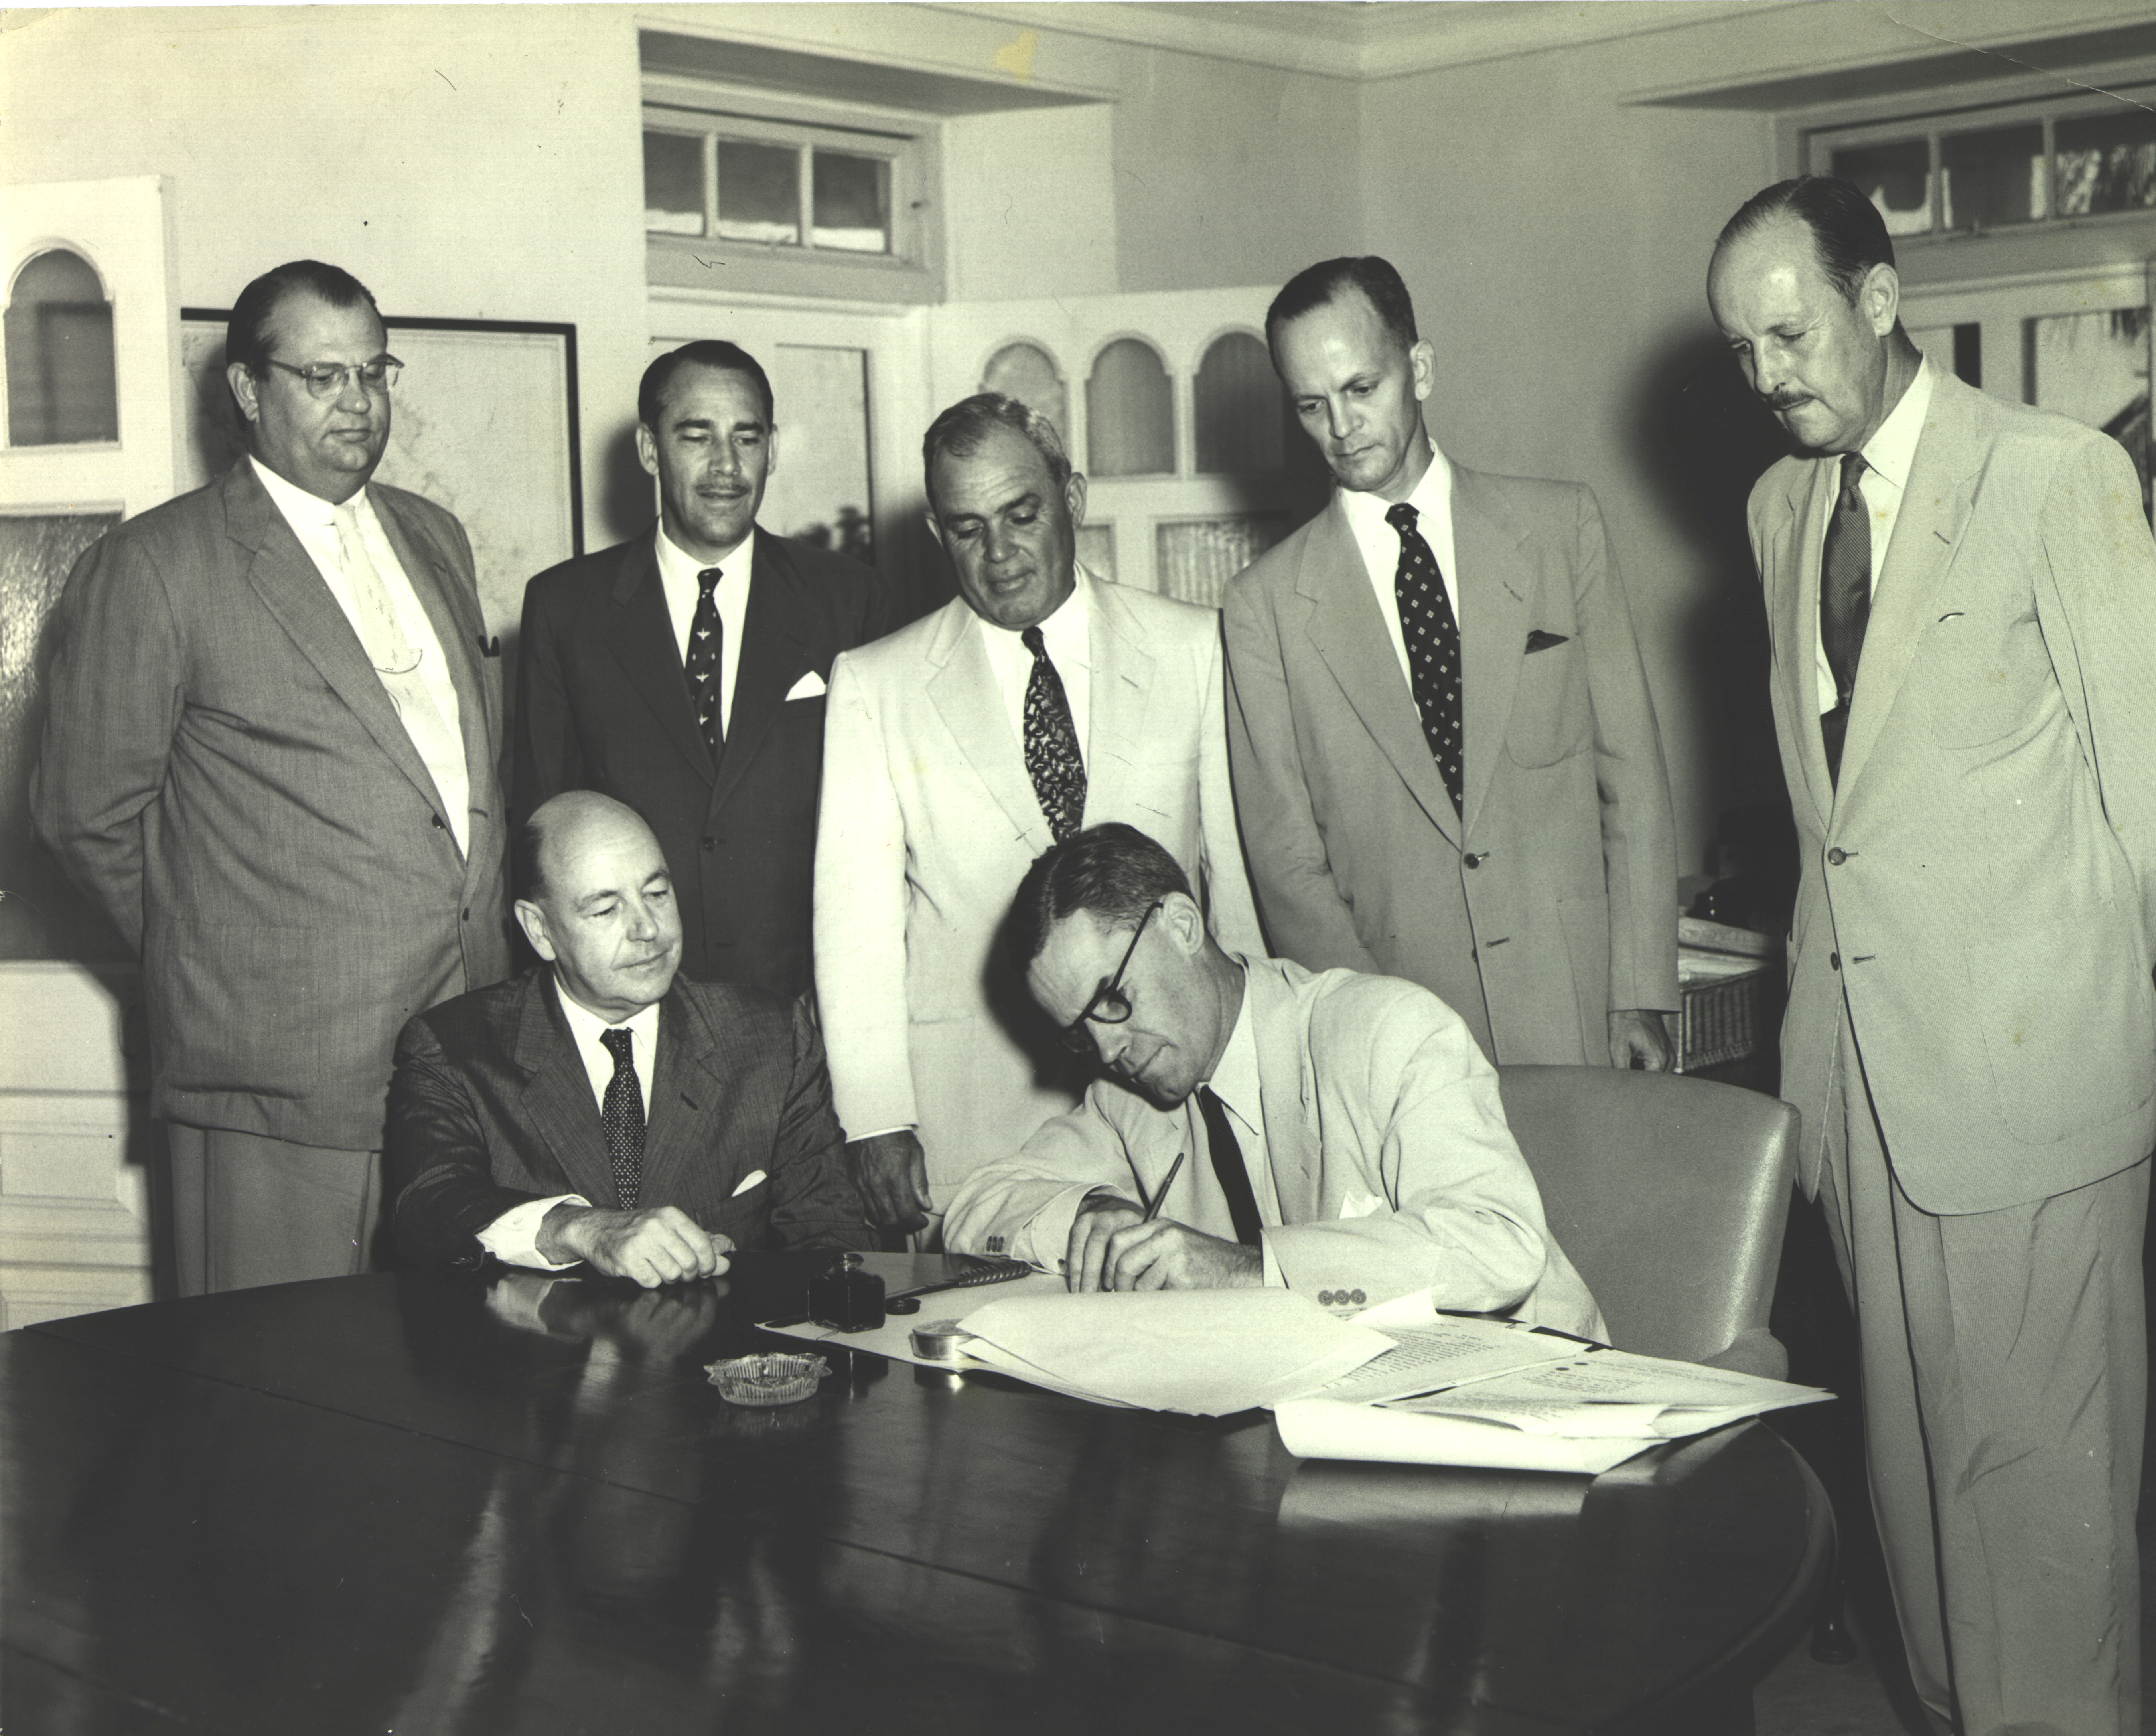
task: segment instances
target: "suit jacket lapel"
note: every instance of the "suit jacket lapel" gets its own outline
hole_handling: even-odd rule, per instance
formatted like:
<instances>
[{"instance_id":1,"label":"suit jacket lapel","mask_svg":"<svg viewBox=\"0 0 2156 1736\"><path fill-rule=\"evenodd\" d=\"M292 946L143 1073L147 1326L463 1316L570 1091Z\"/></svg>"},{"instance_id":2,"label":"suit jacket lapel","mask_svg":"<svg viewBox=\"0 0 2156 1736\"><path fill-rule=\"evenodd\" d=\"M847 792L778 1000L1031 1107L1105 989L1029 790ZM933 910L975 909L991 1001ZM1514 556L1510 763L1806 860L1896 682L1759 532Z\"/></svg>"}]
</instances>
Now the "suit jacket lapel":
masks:
<instances>
[{"instance_id":1,"label":"suit jacket lapel","mask_svg":"<svg viewBox=\"0 0 2156 1736\"><path fill-rule=\"evenodd\" d=\"M1845 790L1858 779L1905 677L1968 518L1988 445L1958 395L1974 390L1938 377L1924 433L1919 439L1899 513L1875 591L1844 747L1840 781Z\"/></svg>"},{"instance_id":2,"label":"suit jacket lapel","mask_svg":"<svg viewBox=\"0 0 2156 1736\"><path fill-rule=\"evenodd\" d=\"M608 648L677 752L707 784L715 779L715 769L688 697L681 660L660 581L654 544L648 537L632 544L624 554L610 593L611 607L604 614L603 629Z\"/></svg>"},{"instance_id":3,"label":"suit jacket lapel","mask_svg":"<svg viewBox=\"0 0 2156 1736\"><path fill-rule=\"evenodd\" d=\"M754 533L752 568L733 699L712 794L714 807L726 801L774 722L793 682L811 663L810 653L793 629L800 611L793 585L799 582L772 560L767 534L758 528Z\"/></svg>"},{"instance_id":4,"label":"suit jacket lapel","mask_svg":"<svg viewBox=\"0 0 2156 1736\"><path fill-rule=\"evenodd\" d=\"M1088 814L1120 810L1124 784L1130 769L1137 763L1155 664L1115 586L1093 582L1090 637L1089 740L1086 745Z\"/></svg>"},{"instance_id":5,"label":"suit jacket lapel","mask_svg":"<svg viewBox=\"0 0 2156 1736\"><path fill-rule=\"evenodd\" d=\"M1782 699L1811 802L1824 831L1835 801L1835 787L1826 765L1818 704L1819 605L1822 540L1820 489L1833 487L1835 460L1801 465L1791 475L1784 497L1771 510L1779 516L1761 525L1762 578L1775 660L1774 678L1782 684Z\"/></svg>"},{"instance_id":6,"label":"suit jacket lapel","mask_svg":"<svg viewBox=\"0 0 2156 1736\"><path fill-rule=\"evenodd\" d=\"M698 1190L682 1185L680 1178L695 1164L713 1163L707 1119L721 1085L714 1062L717 1040L709 1024L682 992L677 980L661 1003L654 1079L643 1163L643 1186L647 1198L680 1200L696 1198Z\"/></svg>"},{"instance_id":7,"label":"suit jacket lapel","mask_svg":"<svg viewBox=\"0 0 2156 1736\"><path fill-rule=\"evenodd\" d=\"M1274 961L1246 959L1245 1017L1251 1021L1256 1048L1268 1161L1285 1224L1309 1221L1317 1211L1319 1191L1318 1141L1313 1120L1314 1099L1305 1045L1301 1040L1306 1020L1296 989Z\"/></svg>"},{"instance_id":8,"label":"suit jacket lapel","mask_svg":"<svg viewBox=\"0 0 2156 1736\"><path fill-rule=\"evenodd\" d=\"M1436 828L1457 846L1461 838L1460 821L1430 752L1416 706L1384 626L1360 552L1337 496L1313 525L1297 573L1296 590L1311 605L1305 631L1338 681L1351 707Z\"/></svg>"},{"instance_id":9,"label":"suit jacket lapel","mask_svg":"<svg viewBox=\"0 0 2156 1736\"><path fill-rule=\"evenodd\" d=\"M932 669L927 685L932 703L982 784L1005 813L1017 836L1034 855L1047 849L1055 840L1024 764L1023 747L1016 737L969 609L961 598L945 606L927 653Z\"/></svg>"},{"instance_id":10,"label":"suit jacket lapel","mask_svg":"<svg viewBox=\"0 0 2156 1736\"><path fill-rule=\"evenodd\" d=\"M495 782L501 719L495 714L477 664L485 626L475 593L467 590L457 576L433 557L429 546L406 525L396 500L384 492L373 493L377 517L442 647L459 707L459 728L466 758L469 807L475 814L494 818L487 794ZM468 853L474 859L484 858L485 853L475 849Z\"/></svg>"},{"instance_id":11,"label":"suit jacket lapel","mask_svg":"<svg viewBox=\"0 0 2156 1736\"><path fill-rule=\"evenodd\" d=\"M593 1095L588 1074L577 1052L555 999L558 992L551 971L542 968L527 978L513 1057L526 1076L524 1099L531 1124L539 1130L573 1189L597 1204L613 1204L617 1197L598 1107Z\"/></svg>"},{"instance_id":12,"label":"suit jacket lapel","mask_svg":"<svg viewBox=\"0 0 2156 1736\"><path fill-rule=\"evenodd\" d=\"M1464 758L1462 799L1466 829L1471 830L1483 794L1488 789L1505 735L1525 650L1531 570L1519 550L1525 534L1507 521L1498 497L1486 480L1471 470L1454 466L1452 500L1453 537L1462 652Z\"/></svg>"},{"instance_id":13,"label":"suit jacket lapel","mask_svg":"<svg viewBox=\"0 0 2156 1736\"><path fill-rule=\"evenodd\" d=\"M244 459L228 472L223 488L227 530L233 541L252 552L245 578L281 627L388 756L433 804L440 803L439 793L348 619L296 536ZM454 643L445 634L446 654L455 662Z\"/></svg>"}]
</instances>

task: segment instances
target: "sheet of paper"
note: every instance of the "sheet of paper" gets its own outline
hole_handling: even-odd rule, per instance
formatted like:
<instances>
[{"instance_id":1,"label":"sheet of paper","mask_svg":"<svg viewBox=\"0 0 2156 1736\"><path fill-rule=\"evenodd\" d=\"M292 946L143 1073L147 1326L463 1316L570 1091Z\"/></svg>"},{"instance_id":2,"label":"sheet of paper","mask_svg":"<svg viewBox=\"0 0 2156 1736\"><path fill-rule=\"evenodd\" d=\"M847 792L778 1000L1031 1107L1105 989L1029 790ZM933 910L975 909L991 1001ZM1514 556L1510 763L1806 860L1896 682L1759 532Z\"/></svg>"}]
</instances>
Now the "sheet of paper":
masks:
<instances>
[{"instance_id":1,"label":"sheet of paper","mask_svg":"<svg viewBox=\"0 0 2156 1736\"><path fill-rule=\"evenodd\" d=\"M998 1297L964 1317L964 1328L1067 1388L1142 1408L1210 1415L1231 1414L1316 1389L1394 1347L1384 1334L1337 1318L1306 1297L1283 1289L1168 1291L1079 1295Z\"/></svg>"},{"instance_id":2,"label":"sheet of paper","mask_svg":"<svg viewBox=\"0 0 2156 1736\"><path fill-rule=\"evenodd\" d=\"M956 1289L921 1297L920 1312L909 1316L890 1316L883 1327L858 1333L842 1332L808 1322L782 1325L767 1325L763 1329L812 1341L829 1341L839 1348L869 1351L896 1359L928 1367L951 1369L952 1363L920 1357L911 1348L911 1329L963 1317L989 1297L1061 1296L1066 1292L1063 1278L1054 1275L1036 1273L990 1286ZM892 1288L900 1287L901 1276L889 1273ZM891 1261L910 1261L911 1256L881 1256ZM880 1257L871 1254L870 1263Z\"/></svg>"},{"instance_id":3,"label":"sheet of paper","mask_svg":"<svg viewBox=\"0 0 2156 1736\"><path fill-rule=\"evenodd\" d=\"M1448 1415L1425 1415L1394 1408L1342 1403L1330 1399L1312 1398L1286 1401L1275 1407L1276 1425L1286 1450L1300 1457L1369 1461L1596 1474L1656 1443L1635 1436L1618 1439L1578 1439L1529 1433L1505 1425Z\"/></svg>"},{"instance_id":4,"label":"sheet of paper","mask_svg":"<svg viewBox=\"0 0 2156 1736\"><path fill-rule=\"evenodd\" d=\"M1576 1356L1581 1349L1578 1341L1542 1334L1512 1324L1488 1320L1436 1317L1414 1328L1380 1326L1394 1346L1361 1368L1310 1394L1354 1403L1374 1403L1426 1393ZM1376 1324L1365 1314L1358 1323Z\"/></svg>"}]
</instances>

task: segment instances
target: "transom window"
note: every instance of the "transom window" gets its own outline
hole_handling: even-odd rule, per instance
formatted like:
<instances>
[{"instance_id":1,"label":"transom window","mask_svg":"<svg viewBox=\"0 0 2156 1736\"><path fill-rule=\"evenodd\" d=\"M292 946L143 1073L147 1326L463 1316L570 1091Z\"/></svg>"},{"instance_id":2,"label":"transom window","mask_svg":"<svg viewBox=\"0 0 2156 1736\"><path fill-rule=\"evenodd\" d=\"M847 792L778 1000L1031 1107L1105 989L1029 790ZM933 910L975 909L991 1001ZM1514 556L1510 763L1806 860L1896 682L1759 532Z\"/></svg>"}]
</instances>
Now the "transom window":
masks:
<instances>
[{"instance_id":1,"label":"transom window","mask_svg":"<svg viewBox=\"0 0 2156 1736\"><path fill-rule=\"evenodd\" d=\"M789 125L648 104L644 136L645 226L649 234L808 252L893 257L906 250L894 211L913 141L895 134Z\"/></svg>"},{"instance_id":2,"label":"transom window","mask_svg":"<svg viewBox=\"0 0 2156 1736\"><path fill-rule=\"evenodd\" d=\"M1810 167L1850 180L1865 189L1896 238L1963 234L2156 209L2156 113L2145 105L2156 101L2156 83L2109 95L2028 103L1815 131L1808 138Z\"/></svg>"}]
</instances>

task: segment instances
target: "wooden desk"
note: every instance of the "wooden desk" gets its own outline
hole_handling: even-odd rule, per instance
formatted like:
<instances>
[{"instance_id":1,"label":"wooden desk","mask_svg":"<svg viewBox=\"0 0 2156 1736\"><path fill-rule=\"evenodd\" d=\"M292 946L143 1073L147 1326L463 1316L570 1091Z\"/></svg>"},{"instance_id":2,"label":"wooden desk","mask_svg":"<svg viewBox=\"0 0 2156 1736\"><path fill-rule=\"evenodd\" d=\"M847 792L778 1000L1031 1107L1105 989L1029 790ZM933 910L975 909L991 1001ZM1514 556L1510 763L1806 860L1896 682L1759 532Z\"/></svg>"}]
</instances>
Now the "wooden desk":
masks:
<instances>
[{"instance_id":1,"label":"wooden desk","mask_svg":"<svg viewBox=\"0 0 2156 1736\"><path fill-rule=\"evenodd\" d=\"M1676 1732L1748 1727L1748 1689L1802 1627L1831 1549L1825 1497L1774 1433L1753 1425L1655 1453L1584 1487L1581 1480L1294 1461L1263 1413L1204 1420L1091 1406L993 1376L956 1376L845 1352L816 1400L765 1413L724 1406L700 1364L774 1343L712 1285L659 1294L451 1273L395 1273L240 1292L53 1322L0 1338L6 1568L4 1728L85 1736L184 1730L305 1736L506 1733L1137 1733Z\"/></svg>"}]
</instances>

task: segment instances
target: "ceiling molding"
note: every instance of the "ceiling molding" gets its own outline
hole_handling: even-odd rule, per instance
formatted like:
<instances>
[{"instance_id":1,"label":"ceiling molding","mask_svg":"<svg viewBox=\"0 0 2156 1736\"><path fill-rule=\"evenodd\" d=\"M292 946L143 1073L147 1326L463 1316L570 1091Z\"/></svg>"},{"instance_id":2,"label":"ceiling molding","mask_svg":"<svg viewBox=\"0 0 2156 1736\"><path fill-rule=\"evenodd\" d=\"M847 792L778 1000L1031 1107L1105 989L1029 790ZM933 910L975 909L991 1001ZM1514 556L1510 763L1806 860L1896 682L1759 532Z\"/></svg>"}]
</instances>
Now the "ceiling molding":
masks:
<instances>
[{"instance_id":1,"label":"ceiling molding","mask_svg":"<svg viewBox=\"0 0 2156 1736\"><path fill-rule=\"evenodd\" d=\"M1362 82L1389 79L1595 42L1694 27L1730 16L1780 10L1813 0L1686 0L1680 6L1650 0L1055 0L1055 3L1019 3L1019 0L949 0L928 8L1034 28Z\"/></svg>"}]
</instances>

